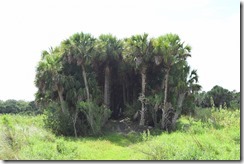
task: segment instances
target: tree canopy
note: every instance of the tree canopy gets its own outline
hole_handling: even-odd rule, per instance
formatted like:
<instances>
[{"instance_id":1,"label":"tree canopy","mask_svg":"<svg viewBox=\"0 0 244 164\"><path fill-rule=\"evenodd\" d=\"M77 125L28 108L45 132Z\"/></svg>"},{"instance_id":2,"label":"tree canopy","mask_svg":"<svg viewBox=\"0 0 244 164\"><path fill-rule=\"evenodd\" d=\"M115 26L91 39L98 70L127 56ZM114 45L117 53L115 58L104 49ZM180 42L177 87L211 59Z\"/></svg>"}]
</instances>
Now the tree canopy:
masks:
<instances>
[{"instance_id":1,"label":"tree canopy","mask_svg":"<svg viewBox=\"0 0 244 164\"><path fill-rule=\"evenodd\" d=\"M59 133L69 135L98 134L102 132L102 128L109 118L114 119L122 117L128 117L135 120L139 120L138 124L141 126L155 125L161 123L159 127L164 130L169 130L173 123L171 118L170 127L167 121L169 112L173 112L175 121L184 109L184 104L194 103L194 96L202 87L198 84L198 78L197 71L191 69L187 62L187 57L191 57L190 53L191 47L182 42L177 34L168 34L160 36L156 38L149 38L148 34L136 35L123 39L118 39L114 36L110 34L103 34L96 38L91 35L82 32L72 35L69 39L63 40L57 48L52 48L48 51L43 51L41 61L38 63L35 83L38 88L36 95L36 100L41 108L47 111L50 125L52 129ZM193 104L191 108L195 108Z\"/></svg>"}]
</instances>

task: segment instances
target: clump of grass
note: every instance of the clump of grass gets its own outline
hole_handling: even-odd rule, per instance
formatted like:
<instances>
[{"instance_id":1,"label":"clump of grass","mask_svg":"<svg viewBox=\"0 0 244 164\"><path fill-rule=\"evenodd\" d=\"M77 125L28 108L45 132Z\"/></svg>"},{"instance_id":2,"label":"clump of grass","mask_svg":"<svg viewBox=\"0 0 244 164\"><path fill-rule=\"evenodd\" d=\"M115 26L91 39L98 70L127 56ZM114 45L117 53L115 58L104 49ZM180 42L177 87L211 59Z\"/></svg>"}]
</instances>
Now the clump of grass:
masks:
<instances>
[{"instance_id":1,"label":"clump of grass","mask_svg":"<svg viewBox=\"0 0 244 164\"><path fill-rule=\"evenodd\" d=\"M62 138L58 140L56 140L56 147L57 153L58 153L60 157L65 156L66 156L66 159L74 159L77 155L77 149L78 149L77 145L73 144L71 143L73 142L67 142Z\"/></svg>"}]
</instances>

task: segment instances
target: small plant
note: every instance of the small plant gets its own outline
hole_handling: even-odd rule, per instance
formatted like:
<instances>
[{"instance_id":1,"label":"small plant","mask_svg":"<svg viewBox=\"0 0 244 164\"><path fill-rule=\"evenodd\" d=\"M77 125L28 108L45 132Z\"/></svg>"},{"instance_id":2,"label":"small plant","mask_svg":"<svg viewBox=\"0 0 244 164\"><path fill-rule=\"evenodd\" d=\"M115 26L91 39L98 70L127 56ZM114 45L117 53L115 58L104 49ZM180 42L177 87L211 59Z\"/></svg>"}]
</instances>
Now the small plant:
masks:
<instances>
[{"instance_id":1,"label":"small plant","mask_svg":"<svg viewBox=\"0 0 244 164\"><path fill-rule=\"evenodd\" d=\"M224 104L223 109L227 110L227 105L225 101Z\"/></svg>"},{"instance_id":2,"label":"small plant","mask_svg":"<svg viewBox=\"0 0 244 164\"><path fill-rule=\"evenodd\" d=\"M133 131L129 132L126 136L126 138L129 138L127 139L133 143L137 143L135 142L141 141L139 136L138 133L137 133Z\"/></svg>"},{"instance_id":3,"label":"small plant","mask_svg":"<svg viewBox=\"0 0 244 164\"><path fill-rule=\"evenodd\" d=\"M64 153L66 149L65 145L63 141L57 141L57 143L56 148L58 153L63 154L64 154Z\"/></svg>"},{"instance_id":4,"label":"small plant","mask_svg":"<svg viewBox=\"0 0 244 164\"><path fill-rule=\"evenodd\" d=\"M176 154L177 152L177 148L174 144L163 142L151 142L147 144L148 149L145 151L146 150L140 151L144 154L145 154L148 160L172 160Z\"/></svg>"},{"instance_id":5,"label":"small plant","mask_svg":"<svg viewBox=\"0 0 244 164\"><path fill-rule=\"evenodd\" d=\"M142 137L142 141L149 141L152 137L150 133L150 131L148 128L146 131L145 129L141 135Z\"/></svg>"}]
</instances>

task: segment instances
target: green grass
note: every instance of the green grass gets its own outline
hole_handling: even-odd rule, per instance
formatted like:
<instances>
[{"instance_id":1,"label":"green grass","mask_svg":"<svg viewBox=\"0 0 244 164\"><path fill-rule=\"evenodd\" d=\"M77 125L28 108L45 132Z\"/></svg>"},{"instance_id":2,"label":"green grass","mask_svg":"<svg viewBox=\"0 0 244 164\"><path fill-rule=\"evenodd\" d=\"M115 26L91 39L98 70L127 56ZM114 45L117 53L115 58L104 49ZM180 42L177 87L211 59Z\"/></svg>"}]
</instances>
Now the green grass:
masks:
<instances>
[{"instance_id":1,"label":"green grass","mask_svg":"<svg viewBox=\"0 0 244 164\"><path fill-rule=\"evenodd\" d=\"M77 138L56 136L44 128L43 115L35 116L5 115L0 115L0 159L5 160L15 159L28 160L240 160L240 110L232 111L225 110L217 111L204 109L198 111L195 117L184 116L177 122L177 131L170 133L155 131L140 134L134 133L124 134L108 133L100 137L89 137Z\"/></svg>"}]
</instances>

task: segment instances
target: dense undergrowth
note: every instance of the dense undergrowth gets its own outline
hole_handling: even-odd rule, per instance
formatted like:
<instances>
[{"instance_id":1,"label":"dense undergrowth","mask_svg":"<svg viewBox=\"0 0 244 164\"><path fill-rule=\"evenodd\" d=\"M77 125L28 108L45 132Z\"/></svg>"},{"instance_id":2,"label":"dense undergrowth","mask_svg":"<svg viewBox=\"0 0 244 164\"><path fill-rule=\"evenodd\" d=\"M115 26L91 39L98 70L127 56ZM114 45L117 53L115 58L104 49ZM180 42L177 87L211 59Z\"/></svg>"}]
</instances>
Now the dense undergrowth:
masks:
<instances>
[{"instance_id":1,"label":"dense undergrowth","mask_svg":"<svg viewBox=\"0 0 244 164\"><path fill-rule=\"evenodd\" d=\"M43 115L34 116L8 115L10 114L0 115L0 159L5 160L240 160L240 110L228 110L202 109L195 112L194 116L182 116L177 123L177 130L171 133L163 132L159 130L148 130L140 133L131 132L127 134L113 133L108 133L104 134L99 137L90 137L76 138L57 136L44 128Z\"/></svg>"}]
</instances>

